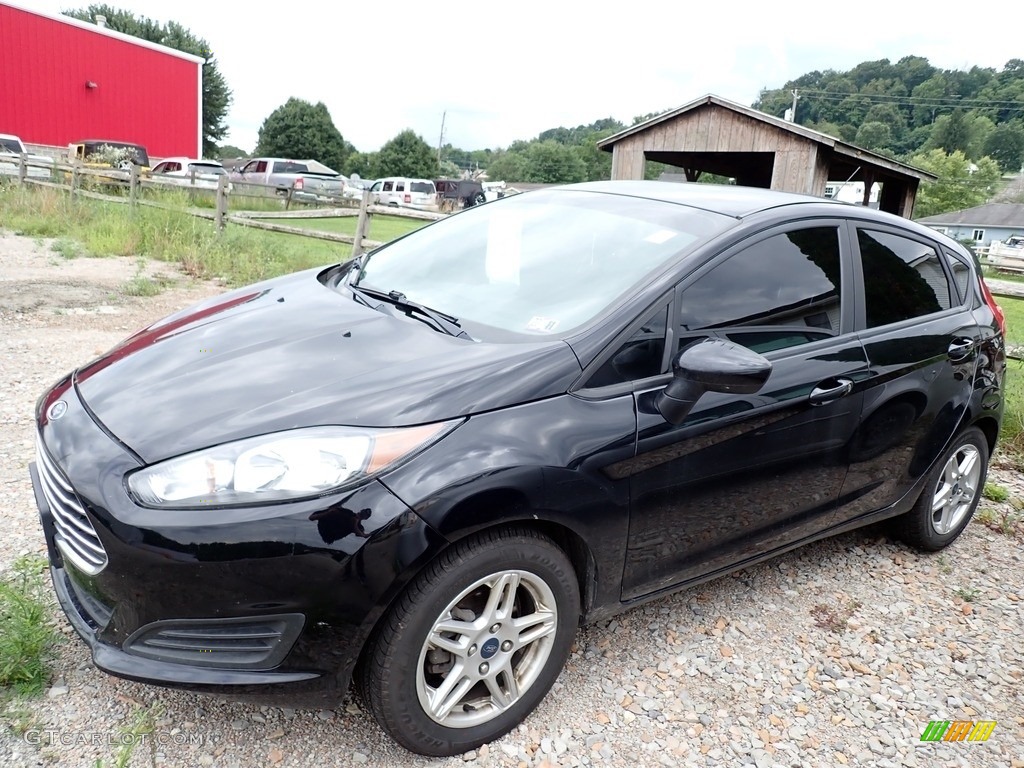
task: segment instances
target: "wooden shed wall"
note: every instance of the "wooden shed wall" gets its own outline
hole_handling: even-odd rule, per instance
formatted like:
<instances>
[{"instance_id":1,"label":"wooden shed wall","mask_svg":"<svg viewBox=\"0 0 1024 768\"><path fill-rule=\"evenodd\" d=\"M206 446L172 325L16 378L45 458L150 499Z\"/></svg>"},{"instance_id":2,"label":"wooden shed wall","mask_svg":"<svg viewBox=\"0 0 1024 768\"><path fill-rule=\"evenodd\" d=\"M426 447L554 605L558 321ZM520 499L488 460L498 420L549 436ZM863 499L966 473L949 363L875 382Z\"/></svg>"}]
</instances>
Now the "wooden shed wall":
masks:
<instances>
[{"instance_id":1,"label":"wooden shed wall","mask_svg":"<svg viewBox=\"0 0 1024 768\"><path fill-rule=\"evenodd\" d=\"M643 179L645 163L644 152L775 152L775 160L771 184L771 189L822 195L828 173L828 167L815 142L724 108L710 105L683 114L622 139L613 147L612 179Z\"/></svg>"}]
</instances>

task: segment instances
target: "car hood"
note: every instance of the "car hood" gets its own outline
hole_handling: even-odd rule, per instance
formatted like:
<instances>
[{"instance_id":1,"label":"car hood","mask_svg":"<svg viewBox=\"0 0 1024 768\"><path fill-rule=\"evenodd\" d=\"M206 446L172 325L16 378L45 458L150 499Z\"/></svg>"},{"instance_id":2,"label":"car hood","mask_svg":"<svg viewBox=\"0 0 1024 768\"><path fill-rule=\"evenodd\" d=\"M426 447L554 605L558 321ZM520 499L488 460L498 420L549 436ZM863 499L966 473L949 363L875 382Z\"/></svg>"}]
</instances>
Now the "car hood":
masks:
<instances>
[{"instance_id":1,"label":"car hood","mask_svg":"<svg viewBox=\"0 0 1024 768\"><path fill-rule=\"evenodd\" d=\"M450 337L419 321L385 314L354 301L346 290L336 291L320 283L316 269L232 291L168 317L141 331L75 373L76 390L96 420L147 463L232 440L293 428L318 425L395 426L429 423L564 393L581 371L575 356L565 341L551 340L526 343L481 343Z\"/></svg>"}]
</instances>

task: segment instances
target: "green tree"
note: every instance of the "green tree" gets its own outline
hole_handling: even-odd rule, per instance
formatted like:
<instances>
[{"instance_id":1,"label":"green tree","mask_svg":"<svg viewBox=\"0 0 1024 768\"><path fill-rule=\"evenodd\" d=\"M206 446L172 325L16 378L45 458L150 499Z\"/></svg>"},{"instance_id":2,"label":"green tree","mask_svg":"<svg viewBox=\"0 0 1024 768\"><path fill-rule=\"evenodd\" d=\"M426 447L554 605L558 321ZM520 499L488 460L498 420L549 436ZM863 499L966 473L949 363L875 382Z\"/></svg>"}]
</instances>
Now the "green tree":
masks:
<instances>
[{"instance_id":1,"label":"green tree","mask_svg":"<svg viewBox=\"0 0 1024 768\"><path fill-rule=\"evenodd\" d=\"M988 136L984 145L983 153L997 162L1002 170L1006 172L1018 172L1024 164L1024 126L1020 121L997 126Z\"/></svg>"},{"instance_id":2,"label":"green tree","mask_svg":"<svg viewBox=\"0 0 1024 768\"><path fill-rule=\"evenodd\" d=\"M997 191L1000 180L1000 171L997 163L990 158L981 158L974 169L964 153L959 151L947 154L939 148L913 156L910 160L911 164L939 176L936 182L925 182L919 187L914 213L917 218L975 207L984 203Z\"/></svg>"},{"instance_id":3,"label":"green tree","mask_svg":"<svg viewBox=\"0 0 1024 768\"><path fill-rule=\"evenodd\" d=\"M890 148L893 139L889 124L876 121L877 122L866 122L858 129L855 140L856 145L875 151Z\"/></svg>"},{"instance_id":4,"label":"green tree","mask_svg":"<svg viewBox=\"0 0 1024 768\"><path fill-rule=\"evenodd\" d=\"M314 105L306 101L292 97L270 114L263 122L259 130L256 154L302 159L314 159L340 172L348 155L352 150L334 124L326 106L321 102Z\"/></svg>"},{"instance_id":5,"label":"green tree","mask_svg":"<svg viewBox=\"0 0 1024 768\"><path fill-rule=\"evenodd\" d=\"M350 176L354 174L361 178L376 178L372 173L376 157L376 153L364 153L355 151L349 154L343 167L342 172Z\"/></svg>"},{"instance_id":6,"label":"green tree","mask_svg":"<svg viewBox=\"0 0 1024 768\"><path fill-rule=\"evenodd\" d=\"M373 175L378 178L388 176L403 176L432 179L438 177L439 167L436 150L432 148L411 129L406 129L382 146L372 165Z\"/></svg>"},{"instance_id":7,"label":"green tree","mask_svg":"<svg viewBox=\"0 0 1024 768\"><path fill-rule=\"evenodd\" d=\"M224 144L219 146L214 154L215 158L220 160L233 159L249 156L249 153L242 149L236 146L228 144Z\"/></svg>"},{"instance_id":8,"label":"green tree","mask_svg":"<svg viewBox=\"0 0 1024 768\"><path fill-rule=\"evenodd\" d=\"M580 182L586 179L587 167L575 149L552 140L532 143L524 153L526 178L522 181L541 183L567 183Z\"/></svg>"},{"instance_id":9,"label":"green tree","mask_svg":"<svg viewBox=\"0 0 1024 768\"><path fill-rule=\"evenodd\" d=\"M486 167L487 177L493 181L504 181L512 183L526 181L526 161L522 151L498 150Z\"/></svg>"},{"instance_id":10,"label":"green tree","mask_svg":"<svg viewBox=\"0 0 1024 768\"><path fill-rule=\"evenodd\" d=\"M168 22L165 26L145 17L137 17L132 13L104 4L92 4L85 8L62 12L70 17L93 23L96 15L105 15L107 25L110 29L203 58L202 75L202 155L212 157L217 155L217 143L227 134L226 116L233 97L231 91L217 66L214 53L207 42L176 22Z\"/></svg>"}]
</instances>

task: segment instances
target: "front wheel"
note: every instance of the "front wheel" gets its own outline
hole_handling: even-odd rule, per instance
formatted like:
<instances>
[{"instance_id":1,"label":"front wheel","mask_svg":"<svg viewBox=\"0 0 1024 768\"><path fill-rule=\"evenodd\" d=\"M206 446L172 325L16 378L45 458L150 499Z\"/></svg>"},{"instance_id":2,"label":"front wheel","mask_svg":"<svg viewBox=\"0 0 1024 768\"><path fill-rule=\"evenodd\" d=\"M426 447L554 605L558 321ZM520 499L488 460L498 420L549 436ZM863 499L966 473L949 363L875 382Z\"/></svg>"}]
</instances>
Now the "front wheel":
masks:
<instances>
[{"instance_id":1,"label":"front wheel","mask_svg":"<svg viewBox=\"0 0 1024 768\"><path fill-rule=\"evenodd\" d=\"M978 506L987 475L989 456L988 442L983 432L975 426L960 433L935 465L915 506L907 513L896 520L899 534L904 541L924 551L937 551L949 545L963 532Z\"/></svg>"},{"instance_id":2,"label":"front wheel","mask_svg":"<svg viewBox=\"0 0 1024 768\"><path fill-rule=\"evenodd\" d=\"M552 686L568 656L580 615L578 583L572 565L564 553L547 537L529 530L491 531L460 542L431 563L399 598L373 636L359 678L362 697L388 735L412 751L431 756L455 756L505 735L526 718Z\"/></svg>"}]
</instances>

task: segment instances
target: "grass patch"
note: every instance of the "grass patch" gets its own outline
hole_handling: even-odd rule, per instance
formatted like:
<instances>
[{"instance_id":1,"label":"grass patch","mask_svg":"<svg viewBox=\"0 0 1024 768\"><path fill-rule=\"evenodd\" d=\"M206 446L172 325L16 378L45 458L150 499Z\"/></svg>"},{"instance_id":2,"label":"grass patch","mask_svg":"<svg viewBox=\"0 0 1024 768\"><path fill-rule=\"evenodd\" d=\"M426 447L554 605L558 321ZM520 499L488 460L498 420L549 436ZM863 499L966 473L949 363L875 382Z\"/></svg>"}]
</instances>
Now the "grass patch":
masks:
<instances>
[{"instance_id":1,"label":"grass patch","mask_svg":"<svg viewBox=\"0 0 1024 768\"><path fill-rule=\"evenodd\" d=\"M107 202L72 197L61 190L20 186L0 190L0 220L5 228L29 237L54 238L80 245L82 256L138 256L179 263L187 273L200 278L223 278L230 285L244 285L284 274L349 259L352 246L281 233L266 232L229 224L224 233L218 233L213 223L181 212L142 206L134 208ZM188 207L188 193L173 191L164 194L161 199L169 205ZM145 296L153 287L138 281L127 289ZM382 238L387 235L386 228L373 236Z\"/></svg>"},{"instance_id":2,"label":"grass patch","mask_svg":"<svg viewBox=\"0 0 1024 768\"><path fill-rule=\"evenodd\" d=\"M44 574L46 569L46 561L39 557L23 557L18 559L0 581L0 688L21 695L32 695L40 693L47 683L48 675L46 665L50 650L57 636L49 621L49 612L45 602Z\"/></svg>"},{"instance_id":3,"label":"grass patch","mask_svg":"<svg viewBox=\"0 0 1024 768\"><path fill-rule=\"evenodd\" d=\"M388 242L430 223L424 220L374 214L371 219L369 239L383 242ZM351 216L330 218L290 219L269 219L266 221L307 229L352 235L356 233L357 217Z\"/></svg>"},{"instance_id":4,"label":"grass patch","mask_svg":"<svg viewBox=\"0 0 1024 768\"><path fill-rule=\"evenodd\" d=\"M1011 345L1016 344L1024 344L1024 299L1015 298L1006 296L999 296L995 299L1003 311L1007 324L1007 343Z\"/></svg>"},{"instance_id":5,"label":"grass patch","mask_svg":"<svg viewBox=\"0 0 1024 768\"><path fill-rule=\"evenodd\" d=\"M1007 489L995 483L985 483L983 494L984 498L996 502L1003 502L1008 500L1010 495Z\"/></svg>"},{"instance_id":6,"label":"grass patch","mask_svg":"<svg viewBox=\"0 0 1024 768\"><path fill-rule=\"evenodd\" d=\"M66 259L73 259L83 255L83 250L81 245L75 241L68 238L59 238L51 245L51 250Z\"/></svg>"},{"instance_id":7,"label":"grass patch","mask_svg":"<svg viewBox=\"0 0 1024 768\"><path fill-rule=\"evenodd\" d=\"M977 588L967 588L961 587L956 590L955 593L959 598L965 602L972 602L977 598L980 593Z\"/></svg>"}]
</instances>

